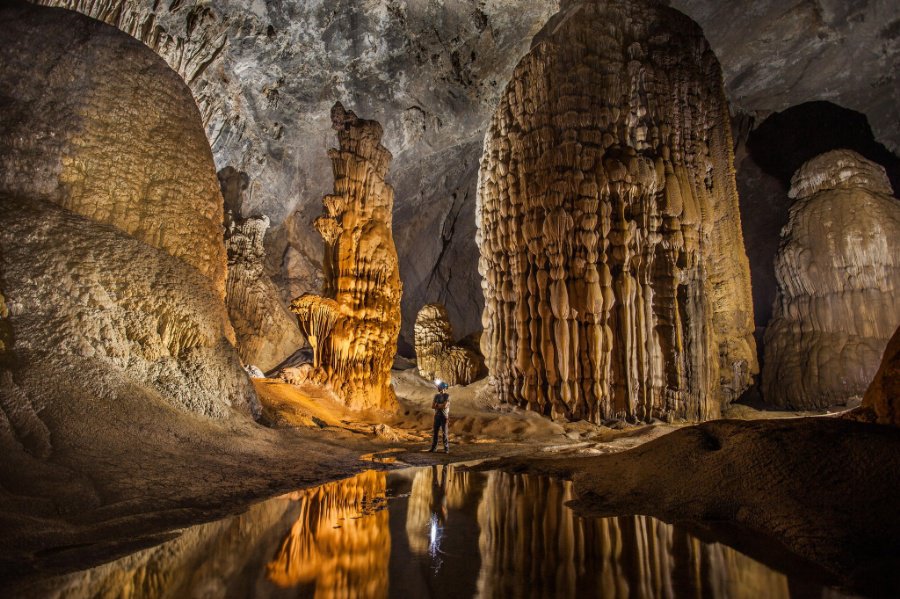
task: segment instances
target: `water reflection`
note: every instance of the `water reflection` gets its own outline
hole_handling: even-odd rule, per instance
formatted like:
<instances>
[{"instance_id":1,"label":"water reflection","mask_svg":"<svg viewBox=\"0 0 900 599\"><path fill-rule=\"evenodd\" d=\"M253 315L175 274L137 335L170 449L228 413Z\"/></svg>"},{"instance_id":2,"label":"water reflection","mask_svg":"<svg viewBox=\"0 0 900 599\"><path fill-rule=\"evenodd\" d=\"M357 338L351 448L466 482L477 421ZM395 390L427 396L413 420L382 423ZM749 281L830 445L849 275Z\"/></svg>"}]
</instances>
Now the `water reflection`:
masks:
<instances>
[{"instance_id":1,"label":"water reflection","mask_svg":"<svg viewBox=\"0 0 900 599\"><path fill-rule=\"evenodd\" d=\"M391 472L366 472L354 478L295 493L255 506L241 516L191 528L176 540L92 570L42 582L24 591L21 596L62 597L295 597L335 598L504 597L605 598L708 597L741 598L840 597L836 592L806 583L802 585L724 545L704 543L678 528L644 516L597 519L580 519L564 504L573 497L571 484L546 478L497 472L467 473L444 465Z\"/></svg>"},{"instance_id":2,"label":"water reflection","mask_svg":"<svg viewBox=\"0 0 900 599\"><path fill-rule=\"evenodd\" d=\"M369 471L347 480L327 484L310 490L297 493L295 498L299 514L280 547L275 558L266 567L268 579L279 587L288 588L304 585L313 585L315 599L348 598L387 598L388 584L388 563L391 543L386 508L386 475L382 472Z\"/></svg>"}]
</instances>

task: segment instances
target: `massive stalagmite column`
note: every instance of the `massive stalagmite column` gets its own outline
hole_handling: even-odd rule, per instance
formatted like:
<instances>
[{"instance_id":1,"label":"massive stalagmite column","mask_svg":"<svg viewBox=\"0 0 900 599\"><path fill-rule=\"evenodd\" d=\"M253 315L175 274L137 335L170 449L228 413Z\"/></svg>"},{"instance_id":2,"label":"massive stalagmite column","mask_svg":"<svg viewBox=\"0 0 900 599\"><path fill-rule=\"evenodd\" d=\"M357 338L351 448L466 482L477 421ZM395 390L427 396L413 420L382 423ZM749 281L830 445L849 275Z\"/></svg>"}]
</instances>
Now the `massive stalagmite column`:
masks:
<instances>
[{"instance_id":1,"label":"massive stalagmite column","mask_svg":"<svg viewBox=\"0 0 900 599\"><path fill-rule=\"evenodd\" d=\"M474 381L483 371L483 359L472 350L454 344L452 328L446 308L440 304L427 304L419 310L414 328L417 368L421 376L430 379L441 379L451 385L463 384L467 385Z\"/></svg>"},{"instance_id":2,"label":"massive stalagmite column","mask_svg":"<svg viewBox=\"0 0 900 599\"><path fill-rule=\"evenodd\" d=\"M329 150L335 176L334 193L322 199L326 212L315 223L325 242L323 297L305 295L291 305L314 349L316 366L323 369L330 385L348 406L355 408L394 408L396 401L390 382L390 371L399 333L401 288L397 255L391 231L394 190L384 180L391 158L390 152L381 145L382 127L375 121L361 119L337 103L332 110L332 123L338 135L339 149Z\"/></svg>"},{"instance_id":3,"label":"massive stalagmite column","mask_svg":"<svg viewBox=\"0 0 900 599\"><path fill-rule=\"evenodd\" d=\"M891 196L892 188L882 167L849 150L837 150L820 155L804 164L794 175L789 196L798 200L791 208L790 220L782 232L782 241L775 263L778 286L772 320L766 330L763 389L766 402L798 409L821 408L845 403L851 397L862 396L877 370L884 349L900 322L900 202Z\"/></svg>"},{"instance_id":4,"label":"massive stalagmite column","mask_svg":"<svg viewBox=\"0 0 900 599\"><path fill-rule=\"evenodd\" d=\"M697 25L677 11L645 1L581 1L553 18L516 69L486 133L479 181L477 215L485 302L483 348L489 370L503 398L551 416L583 419L677 417L700 420L719 416L721 406L743 392L756 370L748 264L743 246L733 169L732 142L719 65Z\"/></svg>"}]
</instances>

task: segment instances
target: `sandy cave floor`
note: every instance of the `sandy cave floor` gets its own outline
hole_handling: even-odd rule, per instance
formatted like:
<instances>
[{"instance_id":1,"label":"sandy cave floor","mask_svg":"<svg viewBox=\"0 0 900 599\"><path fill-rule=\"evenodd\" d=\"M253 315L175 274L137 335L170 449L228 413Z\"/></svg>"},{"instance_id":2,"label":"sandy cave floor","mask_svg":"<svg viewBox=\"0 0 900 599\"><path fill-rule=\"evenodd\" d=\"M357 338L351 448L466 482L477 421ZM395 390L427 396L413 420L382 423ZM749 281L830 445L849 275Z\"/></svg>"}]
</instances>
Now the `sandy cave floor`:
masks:
<instances>
[{"instance_id":1,"label":"sandy cave floor","mask_svg":"<svg viewBox=\"0 0 900 599\"><path fill-rule=\"evenodd\" d=\"M123 413L140 414L146 421L121 419L114 433L99 436L82 446L59 447L37 486L15 489L16 469L34 466L7 462L0 469L0 524L5 532L0 552L0 591L7 582L88 568L176 536L180 528L241 512L251 503L294 490L349 476L366 469L480 460L507 460L514 468L528 462L559 464L553 471L573 475L572 460L616 455L691 426L670 424L596 426L585 422L557 424L538 415L496 402L488 391L486 381L451 388L451 454L429 453L433 386L409 367L392 371L400 408L395 415L347 411L321 388L292 386L275 379L254 379L267 427L241 419L201 422L177 413L134 412L123 406ZM794 417L808 415L790 412L763 412L739 405L730 416L746 419ZM172 422L162 432L154 432L153 422Z\"/></svg>"}]
</instances>

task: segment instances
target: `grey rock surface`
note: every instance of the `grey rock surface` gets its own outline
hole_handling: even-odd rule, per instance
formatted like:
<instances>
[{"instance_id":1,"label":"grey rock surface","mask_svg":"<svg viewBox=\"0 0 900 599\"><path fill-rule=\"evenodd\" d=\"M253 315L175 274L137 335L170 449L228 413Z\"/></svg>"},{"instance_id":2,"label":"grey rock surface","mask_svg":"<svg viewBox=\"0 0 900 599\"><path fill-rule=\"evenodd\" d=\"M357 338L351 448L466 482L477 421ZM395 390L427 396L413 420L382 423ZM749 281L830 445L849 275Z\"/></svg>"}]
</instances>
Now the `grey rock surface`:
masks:
<instances>
[{"instance_id":1,"label":"grey rock surface","mask_svg":"<svg viewBox=\"0 0 900 599\"><path fill-rule=\"evenodd\" d=\"M392 183L397 187L395 233L405 286L402 341L412 342L412 324L418 306L435 300L446 304L461 333L479 327L481 295L475 270L473 231L475 165L486 123L516 63L527 51L532 37L559 8L559 0L368 0L244 2L233 0L159 3L151 0L39 0L43 3L72 8L113 24L144 41L166 59L189 84L200 107L218 168L231 166L247 173L252 181L241 215L267 215L273 223L266 240L269 267L285 299L320 289L319 241L310 224L330 183L328 159L329 107L338 99L365 118L378 119L387 133L385 144L394 156ZM747 112L780 110L805 101L825 99L867 114L878 139L895 151L900 147L900 89L897 78L900 49L900 18L894 0L793 0L787 3L776 0L674 0L669 3L699 23L722 64L726 86L733 107Z\"/></svg>"}]
</instances>

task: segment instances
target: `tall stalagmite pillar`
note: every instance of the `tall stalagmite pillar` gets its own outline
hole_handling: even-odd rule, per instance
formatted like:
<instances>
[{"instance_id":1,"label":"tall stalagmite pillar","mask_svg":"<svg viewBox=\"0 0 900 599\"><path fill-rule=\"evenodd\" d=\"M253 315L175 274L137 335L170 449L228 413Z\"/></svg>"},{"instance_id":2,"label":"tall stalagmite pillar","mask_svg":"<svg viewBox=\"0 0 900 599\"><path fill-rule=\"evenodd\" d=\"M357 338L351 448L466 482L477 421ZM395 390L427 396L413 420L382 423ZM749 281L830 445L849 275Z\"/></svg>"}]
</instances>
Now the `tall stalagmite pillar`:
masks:
<instances>
[{"instance_id":1,"label":"tall stalagmite pillar","mask_svg":"<svg viewBox=\"0 0 900 599\"><path fill-rule=\"evenodd\" d=\"M733 166L732 140L719 65L696 23L675 10L646 1L590 0L570 5L550 21L516 69L486 133L479 179L477 217L485 302L483 348L489 369L503 398L556 418L583 419L678 417L697 420L719 417L722 405L739 396L757 372L748 263L743 244Z\"/></svg>"},{"instance_id":2,"label":"tall stalagmite pillar","mask_svg":"<svg viewBox=\"0 0 900 599\"><path fill-rule=\"evenodd\" d=\"M306 295L294 300L292 307L314 349L316 367L323 369L329 384L347 405L357 409L371 408L394 409L396 399L390 384L390 371L399 335L401 287L397 254L392 236L393 189L384 180L392 155L381 143L382 127L375 121L361 119L338 103L332 109L332 123L338 135L339 149L329 150L335 176L334 193L322 199L326 212L314 222L325 242L323 297Z\"/></svg>"}]
</instances>

